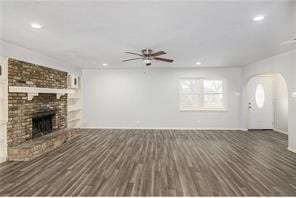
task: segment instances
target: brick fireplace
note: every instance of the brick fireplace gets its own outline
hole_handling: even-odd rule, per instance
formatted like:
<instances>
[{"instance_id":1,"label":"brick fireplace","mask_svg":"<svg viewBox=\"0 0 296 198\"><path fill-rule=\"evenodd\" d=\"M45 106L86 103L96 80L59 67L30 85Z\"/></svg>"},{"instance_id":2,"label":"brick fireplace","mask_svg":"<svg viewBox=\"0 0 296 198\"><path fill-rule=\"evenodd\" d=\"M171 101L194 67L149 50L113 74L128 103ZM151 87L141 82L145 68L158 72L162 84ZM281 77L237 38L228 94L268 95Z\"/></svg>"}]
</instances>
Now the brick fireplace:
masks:
<instances>
[{"instance_id":1,"label":"brick fireplace","mask_svg":"<svg viewBox=\"0 0 296 198\"><path fill-rule=\"evenodd\" d=\"M18 93L8 92L8 114L7 133L8 153L9 159L23 160L29 160L46 152L53 149L57 145L74 136L78 136L80 133L65 130L67 127L67 94L63 95L59 98L57 98L56 94L46 93L41 93L33 98L32 100L28 100L27 93ZM67 89L67 73L62 71L57 70L34 64L12 59L8 59L8 86L29 87L47 88L56 89ZM38 138L39 146L33 141ZM59 131L57 133L50 136L51 132Z\"/></svg>"},{"instance_id":2,"label":"brick fireplace","mask_svg":"<svg viewBox=\"0 0 296 198\"><path fill-rule=\"evenodd\" d=\"M55 115L53 121L53 130L63 129L67 127L67 95L62 96L59 100L54 94L40 94L32 100L28 100L25 93L8 93L8 125L7 130L8 146L15 146L32 139L32 117L38 113L49 111L55 111ZM56 70L33 64L13 59L9 59L8 64L8 86L15 86L51 88L63 89L67 89L67 73L65 72Z\"/></svg>"}]
</instances>

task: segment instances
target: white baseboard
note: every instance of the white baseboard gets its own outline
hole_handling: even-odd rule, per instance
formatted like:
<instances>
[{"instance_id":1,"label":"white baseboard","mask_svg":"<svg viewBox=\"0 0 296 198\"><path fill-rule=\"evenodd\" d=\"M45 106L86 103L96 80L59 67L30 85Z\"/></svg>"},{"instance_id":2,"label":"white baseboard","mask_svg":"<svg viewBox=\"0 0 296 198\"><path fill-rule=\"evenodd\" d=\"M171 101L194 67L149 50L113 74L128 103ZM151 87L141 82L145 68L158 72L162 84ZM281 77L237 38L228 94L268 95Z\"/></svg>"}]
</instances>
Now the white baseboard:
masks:
<instances>
[{"instance_id":1,"label":"white baseboard","mask_svg":"<svg viewBox=\"0 0 296 198\"><path fill-rule=\"evenodd\" d=\"M8 160L7 159L6 157L5 157L0 156L0 163L2 163Z\"/></svg>"},{"instance_id":2,"label":"white baseboard","mask_svg":"<svg viewBox=\"0 0 296 198\"><path fill-rule=\"evenodd\" d=\"M273 131L281 133L288 135L288 132L278 129L275 129L274 127Z\"/></svg>"},{"instance_id":3,"label":"white baseboard","mask_svg":"<svg viewBox=\"0 0 296 198\"><path fill-rule=\"evenodd\" d=\"M247 131L246 129L238 128L176 128L158 127L80 127L83 129L130 129L147 130L212 130L216 131L217 130L240 131Z\"/></svg>"},{"instance_id":4,"label":"white baseboard","mask_svg":"<svg viewBox=\"0 0 296 198\"><path fill-rule=\"evenodd\" d=\"M292 151L290 152L296 153L296 148L288 147L287 150Z\"/></svg>"}]
</instances>

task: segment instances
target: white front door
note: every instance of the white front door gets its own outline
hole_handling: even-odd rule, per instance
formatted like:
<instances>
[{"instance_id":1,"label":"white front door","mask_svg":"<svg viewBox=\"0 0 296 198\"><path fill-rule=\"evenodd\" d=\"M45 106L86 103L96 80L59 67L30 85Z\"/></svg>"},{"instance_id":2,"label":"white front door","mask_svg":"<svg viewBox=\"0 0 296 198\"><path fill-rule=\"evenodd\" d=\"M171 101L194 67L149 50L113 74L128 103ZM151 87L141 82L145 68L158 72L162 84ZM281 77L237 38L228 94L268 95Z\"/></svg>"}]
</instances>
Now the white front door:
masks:
<instances>
[{"instance_id":1,"label":"white front door","mask_svg":"<svg viewBox=\"0 0 296 198\"><path fill-rule=\"evenodd\" d=\"M251 129L273 129L273 84L272 86L273 81L273 77L271 76L259 76L251 78L248 84L248 98L249 104L248 128Z\"/></svg>"}]
</instances>

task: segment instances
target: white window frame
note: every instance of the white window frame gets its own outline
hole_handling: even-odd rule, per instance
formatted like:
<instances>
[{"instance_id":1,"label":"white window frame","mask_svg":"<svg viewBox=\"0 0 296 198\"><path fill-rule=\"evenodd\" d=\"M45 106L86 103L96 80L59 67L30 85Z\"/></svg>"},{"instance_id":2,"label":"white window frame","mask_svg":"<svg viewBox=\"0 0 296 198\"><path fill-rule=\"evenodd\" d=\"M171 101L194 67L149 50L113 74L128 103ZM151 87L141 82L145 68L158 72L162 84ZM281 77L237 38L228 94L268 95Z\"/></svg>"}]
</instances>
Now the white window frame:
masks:
<instances>
[{"instance_id":1,"label":"white window frame","mask_svg":"<svg viewBox=\"0 0 296 198\"><path fill-rule=\"evenodd\" d=\"M182 111L228 111L228 101L227 97L228 93L227 88L227 83L226 79L221 78L217 78L213 77L214 78L195 77L190 77L192 78L181 78L179 81L179 110ZM184 80L195 80L199 81L210 80L220 80L222 81L223 89L223 107L221 108L210 108L204 107L203 102L205 94L204 93L203 87L203 83L200 83L200 85L199 89L203 91L200 92L199 100L200 106L199 108L193 108L189 109L189 108L184 109L181 104L181 97L186 94L182 93L181 85L181 81L183 81ZM189 92L187 95L194 95L194 93L190 94Z\"/></svg>"}]
</instances>

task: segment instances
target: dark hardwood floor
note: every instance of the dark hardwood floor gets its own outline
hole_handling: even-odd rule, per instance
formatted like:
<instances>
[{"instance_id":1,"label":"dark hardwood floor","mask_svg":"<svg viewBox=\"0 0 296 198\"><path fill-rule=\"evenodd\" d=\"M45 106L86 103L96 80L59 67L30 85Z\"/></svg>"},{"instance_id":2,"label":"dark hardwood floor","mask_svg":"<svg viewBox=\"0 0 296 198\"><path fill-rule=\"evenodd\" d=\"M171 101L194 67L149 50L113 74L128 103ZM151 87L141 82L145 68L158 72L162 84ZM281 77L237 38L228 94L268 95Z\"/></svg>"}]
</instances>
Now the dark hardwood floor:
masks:
<instances>
[{"instance_id":1,"label":"dark hardwood floor","mask_svg":"<svg viewBox=\"0 0 296 198\"><path fill-rule=\"evenodd\" d=\"M161 130L103 130L94 129L82 131L80 137L43 156L28 162L5 162L0 165L0 195L27 196L33 195L46 196L70 196L114 195L171 196L196 195L194 196L211 195L215 196L224 195L231 196L242 195L272 195L276 196L283 195L296 195L296 154L286 150L287 144L287 136L273 131L248 132L234 131L189 131Z\"/></svg>"}]
</instances>

